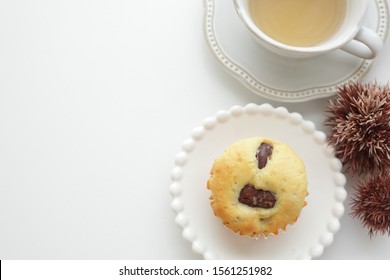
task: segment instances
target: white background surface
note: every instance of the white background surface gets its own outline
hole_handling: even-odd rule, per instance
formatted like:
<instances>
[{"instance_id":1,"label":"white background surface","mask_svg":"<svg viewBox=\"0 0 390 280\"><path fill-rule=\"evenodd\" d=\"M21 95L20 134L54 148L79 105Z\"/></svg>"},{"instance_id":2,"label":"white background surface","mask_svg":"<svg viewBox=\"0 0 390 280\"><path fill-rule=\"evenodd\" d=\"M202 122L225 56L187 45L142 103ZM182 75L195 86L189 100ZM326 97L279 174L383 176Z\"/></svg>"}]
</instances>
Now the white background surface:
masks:
<instances>
[{"instance_id":1,"label":"white background surface","mask_svg":"<svg viewBox=\"0 0 390 280\"><path fill-rule=\"evenodd\" d=\"M222 70L209 50L203 36L202 24L203 4L202 0L182 1L69 0L65 1L39 0L1 0L0 5L0 259L195 259L200 257L191 251L190 244L183 240L179 229L174 222L174 214L170 207L171 198L168 189L174 157L193 128L219 110L251 102L260 103L266 102L298 112L322 129L328 99L296 104L271 102L252 93ZM390 259L390 237L380 236L370 239L359 221L349 216L348 198L346 215L342 218L341 229L332 245L325 250L322 259ZM387 83L390 79L390 40L364 80Z\"/></svg>"}]
</instances>

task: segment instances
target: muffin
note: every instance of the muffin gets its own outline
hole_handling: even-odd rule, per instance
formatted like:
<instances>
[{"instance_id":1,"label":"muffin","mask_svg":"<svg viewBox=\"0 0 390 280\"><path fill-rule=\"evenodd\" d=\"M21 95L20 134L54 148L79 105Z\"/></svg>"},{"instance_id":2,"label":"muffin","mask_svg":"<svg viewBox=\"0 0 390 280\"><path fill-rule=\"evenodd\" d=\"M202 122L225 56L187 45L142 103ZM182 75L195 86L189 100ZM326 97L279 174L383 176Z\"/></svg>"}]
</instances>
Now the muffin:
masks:
<instances>
[{"instance_id":1,"label":"muffin","mask_svg":"<svg viewBox=\"0 0 390 280\"><path fill-rule=\"evenodd\" d=\"M252 237L267 236L272 233L277 236L279 229L285 230L287 225L295 223L302 209L306 205L305 198L308 194L307 189L307 178L304 164L301 158L287 145L272 139L264 137L257 137L238 141L232 145L219 157L215 161L211 170L211 175L207 183L207 187L211 192L210 200L215 216L219 217L224 225L235 233Z\"/></svg>"}]
</instances>

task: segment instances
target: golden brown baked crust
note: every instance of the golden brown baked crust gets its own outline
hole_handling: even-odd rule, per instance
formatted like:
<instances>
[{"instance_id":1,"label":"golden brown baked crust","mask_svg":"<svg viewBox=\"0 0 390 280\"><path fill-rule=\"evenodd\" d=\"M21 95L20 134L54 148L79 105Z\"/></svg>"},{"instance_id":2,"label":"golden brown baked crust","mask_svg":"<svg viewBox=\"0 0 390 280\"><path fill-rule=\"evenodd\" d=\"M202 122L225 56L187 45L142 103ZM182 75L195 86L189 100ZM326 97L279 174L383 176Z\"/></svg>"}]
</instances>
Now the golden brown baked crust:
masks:
<instances>
[{"instance_id":1,"label":"golden brown baked crust","mask_svg":"<svg viewBox=\"0 0 390 280\"><path fill-rule=\"evenodd\" d=\"M287 224L292 224L297 220L302 208L306 205L305 198L307 194L307 181L304 163L299 157L289 146L269 138L261 137L239 140L228 148L225 153L215 160L207 186L212 192L210 199L214 214L221 219L224 225L231 230L242 235L257 237L261 234L267 237L270 233L277 234L279 229L285 230ZM276 200L272 208L255 207L239 202L240 193L245 185L251 185L256 189L272 193ZM272 146L272 152L266 161L265 166L260 169L256 154L262 142Z\"/></svg>"}]
</instances>

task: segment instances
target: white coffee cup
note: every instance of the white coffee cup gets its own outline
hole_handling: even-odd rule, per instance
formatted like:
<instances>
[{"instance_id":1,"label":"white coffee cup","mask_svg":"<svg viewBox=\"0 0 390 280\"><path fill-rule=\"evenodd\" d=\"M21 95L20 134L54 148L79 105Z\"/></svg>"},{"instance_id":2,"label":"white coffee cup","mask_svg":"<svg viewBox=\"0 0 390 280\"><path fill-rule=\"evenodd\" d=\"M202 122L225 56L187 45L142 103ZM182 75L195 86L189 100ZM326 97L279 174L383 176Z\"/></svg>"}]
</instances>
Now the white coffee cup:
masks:
<instances>
[{"instance_id":1,"label":"white coffee cup","mask_svg":"<svg viewBox=\"0 0 390 280\"><path fill-rule=\"evenodd\" d=\"M280 42L272 38L263 32L255 23L251 16L248 3L251 0L233 0L235 8L239 16L256 40L263 46L277 54L289 57L300 58L310 57L325 53L333 50L340 49L358 57L366 59L372 59L380 52L383 47L383 41L378 34L362 25L368 9L369 0L347 0L345 17L337 32L336 32L325 41L315 45L307 47L302 47L289 45Z\"/></svg>"}]
</instances>

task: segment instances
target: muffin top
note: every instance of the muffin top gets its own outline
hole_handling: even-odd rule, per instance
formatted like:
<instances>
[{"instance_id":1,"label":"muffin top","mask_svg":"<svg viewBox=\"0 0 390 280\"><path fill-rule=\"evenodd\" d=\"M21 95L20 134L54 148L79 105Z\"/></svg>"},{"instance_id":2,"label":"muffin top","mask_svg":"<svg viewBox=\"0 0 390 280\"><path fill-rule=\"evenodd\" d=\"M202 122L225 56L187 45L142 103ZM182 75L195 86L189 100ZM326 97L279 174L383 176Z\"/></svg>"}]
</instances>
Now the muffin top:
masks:
<instances>
[{"instance_id":1,"label":"muffin top","mask_svg":"<svg viewBox=\"0 0 390 280\"><path fill-rule=\"evenodd\" d=\"M271 233L278 234L279 229L285 230L287 225L295 222L300 214L302 208L306 205L305 198L308 194L306 173L304 164L301 158L287 145L272 139L264 137L257 137L238 141L231 146L219 157L215 160L207 186L211 193L210 200L215 215L220 218L225 226L234 232L253 237L261 235L267 236Z\"/></svg>"}]
</instances>

